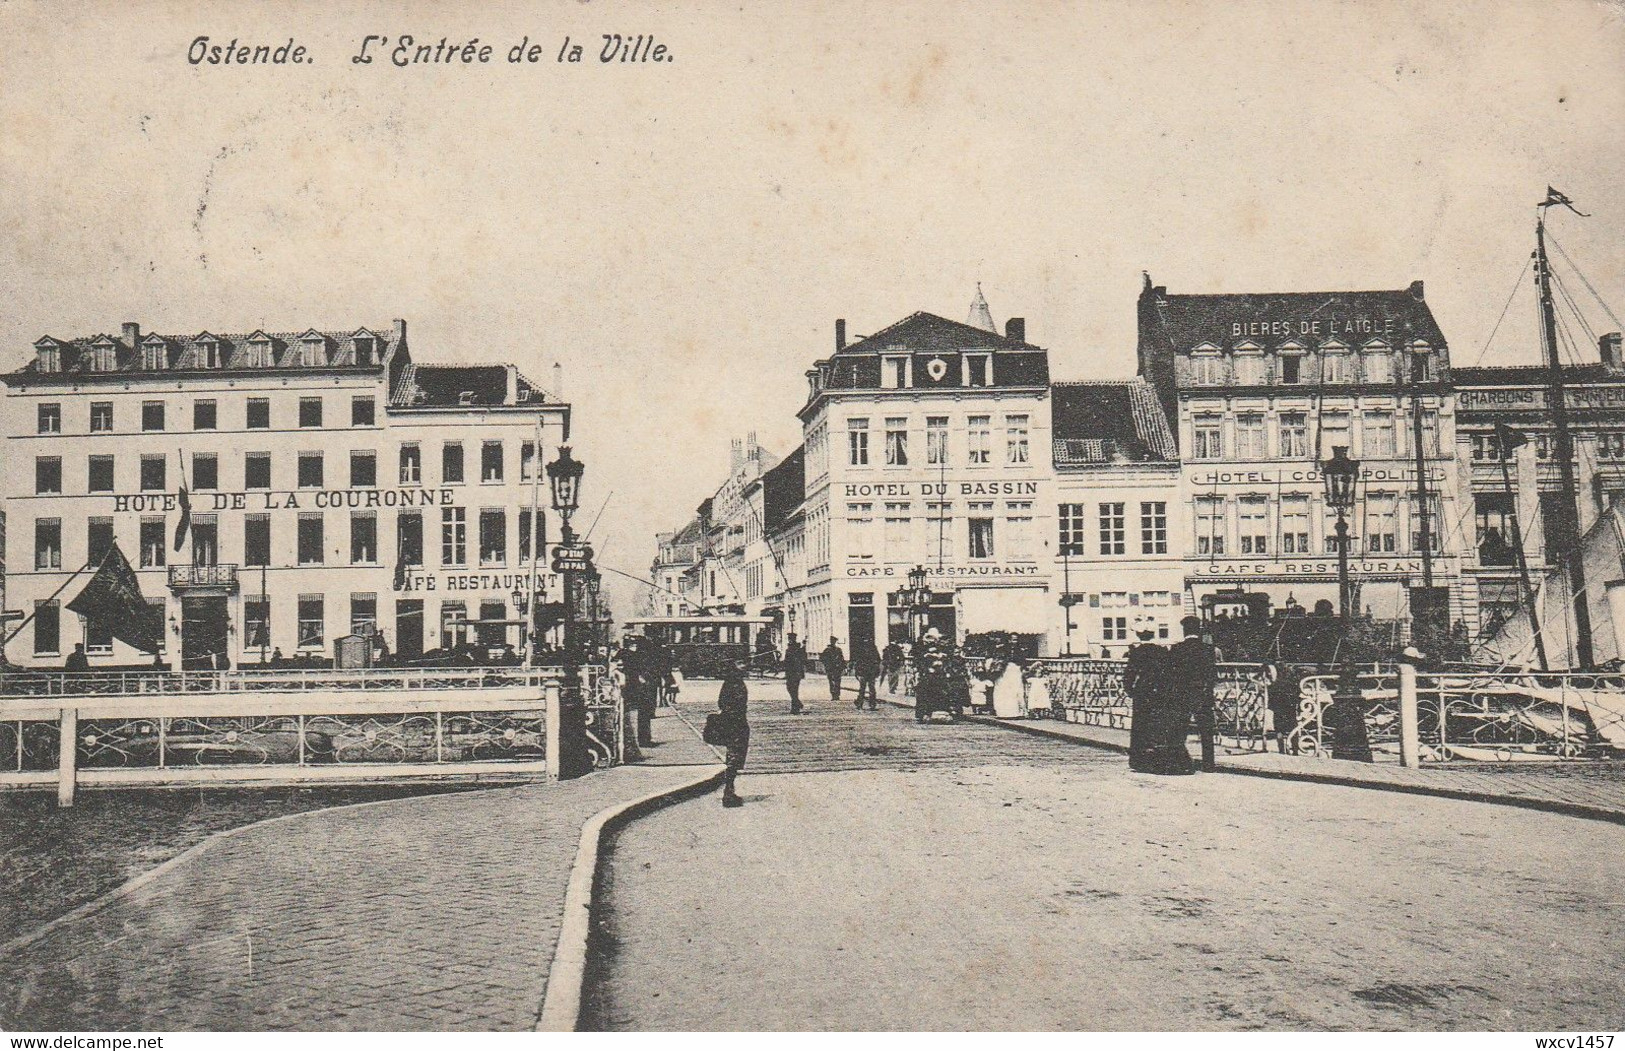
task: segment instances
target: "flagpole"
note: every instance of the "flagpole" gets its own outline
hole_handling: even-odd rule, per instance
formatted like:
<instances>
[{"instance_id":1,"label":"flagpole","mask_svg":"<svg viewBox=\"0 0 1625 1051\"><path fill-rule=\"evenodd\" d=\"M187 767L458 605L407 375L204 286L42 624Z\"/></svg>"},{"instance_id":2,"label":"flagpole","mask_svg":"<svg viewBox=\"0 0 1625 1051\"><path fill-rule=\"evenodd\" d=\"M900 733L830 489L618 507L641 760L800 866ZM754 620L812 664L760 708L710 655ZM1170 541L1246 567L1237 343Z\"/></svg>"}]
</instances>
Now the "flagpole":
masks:
<instances>
[{"instance_id":1,"label":"flagpole","mask_svg":"<svg viewBox=\"0 0 1625 1051\"><path fill-rule=\"evenodd\" d=\"M80 575L90 568L91 563L87 561L64 581L47 599L40 603L36 603L34 612L30 612L6 638L0 645L0 650L9 645L36 616L38 608L42 605L48 605ZM98 572L110 553L110 549L96 565Z\"/></svg>"}]
</instances>

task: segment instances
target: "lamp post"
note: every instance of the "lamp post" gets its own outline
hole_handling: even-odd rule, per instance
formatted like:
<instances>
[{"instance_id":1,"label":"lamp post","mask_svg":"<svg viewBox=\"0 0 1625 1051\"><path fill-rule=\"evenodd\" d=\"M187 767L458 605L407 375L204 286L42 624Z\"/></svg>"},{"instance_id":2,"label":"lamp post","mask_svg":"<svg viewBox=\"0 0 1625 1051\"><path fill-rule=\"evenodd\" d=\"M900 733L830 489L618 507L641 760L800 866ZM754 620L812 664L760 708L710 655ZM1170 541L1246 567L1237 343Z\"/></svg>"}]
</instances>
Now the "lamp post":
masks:
<instances>
[{"instance_id":1,"label":"lamp post","mask_svg":"<svg viewBox=\"0 0 1625 1051\"><path fill-rule=\"evenodd\" d=\"M922 566L918 565L908 573L907 585L904 590L906 605L909 611L910 623L910 641L917 643L924 632L926 622L933 599L933 594L927 583L927 572Z\"/></svg>"},{"instance_id":2,"label":"lamp post","mask_svg":"<svg viewBox=\"0 0 1625 1051\"><path fill-rule=\"evenodd\" d=\"M571 518L579 506L579 491L585 465L572 457L570 446L560 446L557 459L547 464L546 470L550 486L551 506L561 519L561 546L569 547L575 544L576 539L571 523ZM575 625L579 599L575 572L564 569L561 574L563 584L564 646L567 662L574 659L577 640Z\"/></svg>"},{"instance_id":3,"label":"lamp post","mask_svg":"<svg viewBox=\"0 0 1625 1051\"><path fill-rule=\"evenodd\" d=\"M1336 533L1338 552L1339 612L1341 631L1340 645L1347 648L1351 643L1351 608L1353 604L1348 559L1350 541L1347 513L1353 508L1360 464L1348 457L1346 447L1338 446L1333 448L1333 456L1321 464L1327 503L1336 513ZM1333 733L1333 757L1371 762L1372 755L1366 731L1354 667L1344 648L1339 661L1338 688L1329 712Z\"/></svg>"},{"instance_id":4,"label":"lamp post","mask_svg":"<svg viewBox=\"0 0 1625 1051\"><path fill-rule=\"evenodd\" d=\"M581 577L583 571L590 571L590 549L577 543L570 519L579 507L579 492L585 465L572 458L570 446L560 446L558 458L546 465L552 507L561 519L561 543L556 547L552 568L561 574L563 589L563 667L566 681L560 695L559 730L559 776L569 778L585 773L591 766L586 747L586 712L581 672L581 632L577 622L582 610Z\"/></svg>"}]
</instances>

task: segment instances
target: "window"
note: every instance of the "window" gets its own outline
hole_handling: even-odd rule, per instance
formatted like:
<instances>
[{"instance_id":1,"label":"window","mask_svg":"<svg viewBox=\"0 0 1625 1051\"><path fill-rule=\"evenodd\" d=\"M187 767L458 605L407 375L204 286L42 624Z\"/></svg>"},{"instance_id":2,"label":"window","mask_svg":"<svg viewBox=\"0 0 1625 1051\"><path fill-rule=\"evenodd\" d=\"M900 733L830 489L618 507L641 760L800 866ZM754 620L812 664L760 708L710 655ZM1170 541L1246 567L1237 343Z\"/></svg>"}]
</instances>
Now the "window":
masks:
<instances>
[{"instance_id":1,"label":"window","mask_svg":"<svg viewBox=\"0 0 1625 1051\"><path fill-rule=\"evenodd\" d=\"M1441 535L1444 528L1440 498L1438 493L1428 493L1427 504L1429 542L1427 546L1434 553L1441 552ZM1424 547L1421 536L1421 505L1413 497L1411 503L1411 551L1420 552Z\"/></svg>"},{"instance_id":2,"label":"window","mask_svg":"<svg viewBox=\"0 0 1625 1051\"><path fill-rule=\"evenodd\" d=\"M461 507L442 507L442 565L450 567L463 566L467 564L466 542L466 509Z\"/></svg>"},{"instance_id":3,"label":"window","mask_svg":"<svg viewBox=\"0 0 1625 1051\"><path fill-rule=\"evenodd\" d=\"M140 487L142 491L163 491L167 488L166 481L166 456L162 454L147 454L140 457Z\"/></svg>"},{"instance_id":4,"label":"window","mask_svg":"<svg viewBox=\"0 0 1625 1051\"><path fill-rule=\"evenodd\" d=\"M1255 386L1265 383L1265 358L1260 350L1238 350L1234 357L1236 373L1236 384L1240 386Z\"/></svg>"},{"instance_id":5,"label":"window","mask_svg":"<svg viewBox=\"0 0 1625 1051\"><path fill-rule=\"evenodd\" d=\"M163 431L165 427L165 403L161 401L144 401L142 408L142 431Z\"/></svg>"},{"instance_id":6,"label":"window","mask_svg":"<svg viewBox=\"0 0 1625 1051\"><path fill-rule=\"evenodd\" d=\"M886 389L896 389L910 386L910 358L906 355L887 355L882 357L881 386Z\"/></svg>"},{"instance_id":7,"label":"window","mask_svg":"<svg viewBox=\"0 0 1625 1051\"><path fill-rule=\"evenodd\" d=\"M1396 498L1394 494L1378 493L1367 493L1364 508L1366 550L1371 553L1392 553L1397 551L1397 527Z\"/></svg>"},{"instance_id":8,"label":"window","mask_svg":"<svg viewBox=\"0 0 1625 1051\"><path fill-rule=\"evenodd\" d=\"M420 567L424 564L422 518L420 512L399 512L397 516L397 556L401 565L412 567Z\"/></svg>"},{"instance_id":9,"label":"window","mask_svg":"<svg viewBox=\"0 0 1625 1051\"><path fill-rule=\"evenodd\" d=\"M37 412L38 419L37 426L37 432L41 434L56 434L61 432L61 403L40 403Z\"/></svg>"},{"instance_id":10,"label":"window","mask_svg":"<svg viewBox=\"0 0 1625 1051\"><path fill-rule=\"evenodd\" d=\"M1222 425L1222 417L1215 415L1200 415L1193 418L1193 460L1217 460L1223 458Z\"/></svg>"},{"instance_id":11,"label":"window","mask_svg":"<svg viewBox=\"0 0 1625 1051\"><path fill-rule=\"evenodd\" d=\"M375 488L377 481L376 455L371 451L352 451L350 455L350 487L355 488Z\"/></svg>"},{"instance_id":12,"label":"window","mask_svg":"<svg viewBox=\"0 0 1625 1051\"><path fill-rule=\"evenodd\" d=\"M486 483L499 483L503 481L504 468L503 457L503 444L499 441L487 441L482 444L481 451L481 482Z\"/></svg>"},{"instance_id":13,"label":"window","mask_svg":"<svg viewBox=\"0 0 1625 1051\"><path fill-rule=\"evenodd\" d=\"M270 425L270 411L269 398L249 398L247 402L246 417L246 428L251 429L268 429Z\"/></svg>"},{"instance_id":14,"label":"window","mask_svg":"<svg viewBox=\"0 0 1625 1051\"><path fill-rule=\"evenodd\" d=\"M869 464L868 423L867 418L848 419L847 428L849 455L849 466L865 466Z\"/></svg>"},{"instance_id":15,"label":"window","mask_svg":"<svg viewBox=\"0 0 1625 1051\"><path fill-rule=\"evenodd\" d=\"M1195 385L1210 386L1222 384L1224 380L1223 360L1217 352L1195 352L1191 357L1192 373L1192 380Z\"/></svg>"},{"instance_id":16,"label":"window","mask_svg":"<svg viewBox=\"0 0 1625 1051\"><path fill-rule=\"evenodd\" d=\"M1409 378L1412 383L1425 383L1431 381L1431 359L1428 346L1424 343L1418 342L1410 346L1409 366Z\"/></svg>"},{"instance_id":17,"label":"window","mask_svg":"<svg viewBox=\"0 0 1625 1051\"><path fill-rule=\"evenodd\" d=\"M1625 459L1625 432L1602 432L1596 435L1597 458L1613 460ZM1474 459L1482 459L1478 451L1480 438L1485 436L1475 435L1473 439L1474 449Z\"/></svg>"},{"instance_id":18,"label":"window","mask_svg":"<svg viewBox=\"0 0 1625 1051\"><path fill-rule=\"evenodd\" d=\"M167 368L167 349L165 345L158 343L141 347L142 352L143 368L151 370L163 370Z\"/></svg>"},{"instance_id":19,"label":"window","mask_svg":"<svg viewBox=\"0 0 1625 1051\"><path fill-rule=\"evenodd\" d=\"M421 454L418 446L414 444L401 446L399 457L399 479L401 485L421 483Z\"/></svg>"},{"instance_id":20,"label":"window","mask_svg":"<svg viewBox=\"0 0 1625 1051\"><path fill-rule=\"evenodd\" d=\"M1560 562L1577 547L1579 538L1575 533L1575 526L1566 496L1562 493L1547 492L1539 494L1539 507L1540 519L1544 526L1544 556L1547 562L1553 564Z\"/></svg>"},{"instance_id":21,"label":"window","mask_svg":"<svg viewBox=\"0 0 1625 1051\"><path fill-rule=\"evenodd\" d=\"M1361 361L1364 381L1369 384L1388 384L1394 382L1393 371L1393 358L1387 346L1377 346L1361 350Z\"/></svg>"},{"instance_id":22,"label":"window","mask_svg":"<svg viewBox=\"0 0 1625 1051\"><path fill-rule=\"evenodd\" d=\"M300 452L297 458L297 485L302 488L321 488L324 483L324 455L320 452Z\"/></svg>"},{"instance_id":23,"label":"window","mask_svg":"<svg viewBox=\"0 0 1625 1051\"><path fill-rule=\"evenodd\" d=\"M36 601L34 608L34 655L39 656L56 655L60 653L60 605L55 601Z\"/></svg>"},{"instance_id":24,"label":"window","mask_svg":"<svg viewBox=\"0 0 1625 1051\"><path fill-rule=\"evenodd\" d=\"M1280 372L1280 383L1287 385L1296 385L1301 383L1301 367L1302 359L1300 355L1283 353L1279 358Z\"/></svg>"},{"instance_id":25,"label":"window","mask_svg":"<svg viewBox=\"0 0 1625 1051\"><path fill-rule=\"evenodd\" d=\"M113 405L109 402L92 402L90 408L90 432L95 433L107 433L113 431Z\"/></svg>"},{"instance_id":26,"label":"window","mask_svg":"<svg viewBox=\"0 0 1625 1051\"><path fill-rule=\"evenodd\" d=\"M1148 555L1168 553L1167 536L1168 526L1166 501L1140 502L1141 553Z\"/></svg>"},{"instance_id":27,"label":"window","mask_svg":"<svg viewBox=\"0 0 1625 1051\"><path fill-rule=\"evenodd\" d=\"M944 416L927 416L926 421L926 442L927 464L935 466L948 464L949 418Z\"/></svg>"},{"instance_id":28,"label":"window","mask_svg":"<svg viewBox=\"0 0 1625 1051\"><path fill-rule=\"evenodd\" d=\"M367 637L373 636L377 631L377 599L375 593L352 593L350 597L350 606L351 612L350 629L352 634Z\"/></svg>"},{"instance_id":29,"label":"window","mask_svg":"<svg viewBox=\"0 0 1625 1051\"><path fill-rule=\"evenodd\" d=\"M195 453L193 459L192 489L197 490L218 490L218 461L215 453Z\"/></svg>"},{"instance_id":30,"label":"window","mask_svg":"<svg viewBox=\"0 0 1625 1051\"><path fill-rule=\"evenodd\" d=\"M1470 436L1471 458L1476 461L1497 461L1501 458L1499 442L1493 433L1475 433Z\"/></svg>"},{"instance_id":31,"label":"window","mask_svg":"<svg viewBox=\"0 0 1625 1051\"><path fill-rule=\"evenodd\" d=\"M442 454L442 484L461 484L464 480L464 461L462 444L456 442L448 442L443 445Z\"/></svg>"},{"instance_id":32,"label":"window","mask_svg":"<svg viewBox=\"0 0 1625 1051\"><path fill-rule=\"evenodd\" d=\"M1437 459L1441 454L1439 427L1439 419L1437 411L1424 410L1421 415L1422 431L1422 446L1424 456Z\"/></svg>"},{"instance_id":33,"label":"window","mask_svg":"<svg viewBox=\"0 0 1625 1051\"><path fill-rule=\"evenodd\" d=\"M47 373L61 372L61 357L59 347L51 346L40 346L38 352L39 371Z\"/></svg>"},{"instance_id":34,"label":"window","mask_svg":"<svg viewBox=\"0 0 1625 1051\"><path fill-rule=\"evenodd\" d=\"M198 400L193 403L193 430L214 430L217 426L217 406L215 400L209 399L207 400Z\"/></svg>"},{"instance_id":35,"label":"window","mask_svg":"<svg viewBox=\"0 0 1625 1051\"><path fill-rule=\"evenodd\" d=\"M441 604L441 646L448 649L463 645L468 641L467 617L465 604L461 601L446 601Z\"/></svg>"},{"instance_id":36,"label":"window","mask_svg":"<svg viewBox=\"0 0 1625 1051\"><path fill-rule=\"evenodd\" d=\"M909 464L908 451L908 431L906 418L887 418L885 422L885 462L887 466L905 466Z\"/></svg>"},{"instance_id":37,"label":"window","mask_svg":"<svg viewBox=\"0 0 1625 1051\"><path fill-rule=\"evenodd\" d=\"M1125 553L1126 538L1125 511L1125 504L1121 502L1103 502L1098 505L1099 523L1099 551L1101 555L1121 555Z\"/></svg>"},{"instance_id":38,"label":"window","mask_svg":"<svg viewBox=\"0 0 1625 1051\"><path fill-rule=\"evenodd\" d=\"M1335 449L1340 447L1351 451L1351 418L1347 412L1324 412L1320 418L1320 438L1318 455L1322 460L1333 455Z\"/></svg>"},{"instance_id":39,"label":"window","mask_svg":"<svg viewBox=\"0 0 1625 1051\"><path fill-rule=\"evenodd\" d=\"M112 653L113 641L109 623L104 618L86 617L84 623L86 653L105 655Z\"/></svg>"},{"instance_id":40,"label":"window","mask_svg":"<svg viewBox=\"0 0 1625 1051\"><path fill-rule=\"evenodd\" d=\"M1027 501L1006 503L1005 554L1009 559L1020 561L1030 560L1034 557L1032 503Z\"/></svg>"},{"instance_id":41,"label":"window","mask_svg":"<svg viewBox=\"0 0 1625 1051\"><path fill-rule=\"evenodd\" d=\"M985 502L973 502L968 505L968 557L972 559L990 559L994 557L994 521L991 515L993 504Z\"/></svg>"},{"instance_id":42,"label":"window","mask_svg":"<svg viewBox=\"0 0 1625 1051\"><path fill-rule=\"evenodd\" d=\"M1267 444L1264 418L1262 414L1252 413L1243 413L1236 416L1236 458L1246 461L1256 461L1268 458Z\"/></svg>"},{"instance_id":43,"label":"window","mask_svg":"<svg viewBox=\"0 0 1625 1051\"><path fill-rule=\"evenodd\" d=\"M359 337L354 337L355 361L357 365L370 365L374 363L374 356L376 352L376 340L371 337Z\"/></svg>"},{"instance_id":44,"label":"window","mask_svg":"<svg viewBox=\"0 0 1625 1051\"><path fill-rule=\"evenodd\" d=\"M297 604L297 646L302 649L324 649L325 639L325 624L324 595L298 595Z\"/></svg>"},{"instance_id":45,"label":"window","mask_svg":"<svg viewBox=\"0 0 1625 1051\"><path fill-rule=\"evenodd\" d=\"M986 465L990 463L991 449L991 416L976 415L968 417L968 463L972 465Z\"/></svg>"},{"instance_id":46,"label":"window","mask_svg":"<svg viewBox=\"0 0 1625 1051\"><path fill-rule=\"evenodd\" d=\"M1063 503L1058 506L1059 540L1059 553L1068 556L1082 556L1085 551L1086 508L1082 503Z\"/></svg>"},{"instance_id":47,"label":"window","mask_svg":"<svg viewBox=\"0 0 1625 1051\"><path fill-rule=\"evenodd\" d=\"M926 506L927 514L928 541L936 551L944 555L950 550L952 523L953 519L951 502L928 502Z\"/></svg>"},{"instance_id":48,"label":"window","mask_svg":"<svg viewBox=\"0 0 1625 1051\"><path fill-rule=\"evenodd\" d=\"M322 513L302 513L298 516L297 527L297 560L300 565L321 565L324 560L324 521Z\"/></svg>"},{"instance_id":49,"label":"window","mask_svg":"<svg viewBox=\"0 0 1625 1051\"><path fill-rule=\"evenodd\" d=\"M962 356L962 369L963 385L967 387L984 387L993 385L992 355L988 354L968 353Z\"/></svg>"},{"instance_id":50,"label":"window","mask_svg":"<svg viewBox=\"0 0 1625 1051\"><path fill-rule=\"evenodd\" d=\"M192 560L195 565L215 565L219 559L217 515L194 515L190 532L192 547Z\"/></svg>"},{"instance_id":51,"label":"window","mask_svg":"<svg viewBox=\"0 0 1625 1051\"><path fill-rule=\"evenodd\" d=\"M1226 553L1226 537L1228 525L1224 500L1217 497L1197 497L1194 502L1195 514L1196 550L1200 555L1221 556Z\"/></svg>"},{"instance_id":52,"label":"window","mask_svg":"<svg viewBox=\"0 0 1625 1051\"><path fill-rule=\"evenodd\" d=\"M1339 541L1336 530L1336 512L1328 506L1325 510L1325 526L1323 531L1325 554L1337 555L1339 548ZM1348 523L1348 549L1351 555L1360 551L1360 535L1357 521L1350 519Z\"/></svg>"},{"instance_id":53,"label":"window","mask_svg":"<svg viewBox=\"0 0 1625 1051\"><path fill-rule=\"evenodd\" d=\"M540 512L536 514L536 527L532 531L531 526L532 512L528 509L519 510L518 519L519 547L518 554L519 564L528 565L532 560L533 540L538 559L546 553L545 524L545 514Z\"/></svg>"},{"instance_id":54,"label":"window","mask_svg":"<svg viewBox=\"0 0 1625 1051\"><path fill-rule=\"evenodd\" d=\"M1284 458L1301 458L1309 456L1306 414L1299 412L1290 412L1279 415L1279 457Z\"/></svg>"},{"instance_id":55,"label":"window","mask_svg":"<svg viewBox=\"0 0 1625 1051\"><path fill-rule=\"evenodd\" d=\"M271 485L271 455L266 452L251 452L245 454L244 468L245 489L269 489Z\"/></svg>"},{"instance_id":56,"label":"window","mask_svg":"<svg viewBox=\"0 0 1625 1051\"><path fill-rule=\"evenodd\" d=\"M112 518L95 517L89 519L87 534L87 562L98 566L114 544L114 530Z\"/></svg>"},{"instance_id":57,"label":"window","mask_svg":"<svg viewBox=\"0 0 1625 1051\"><path fill-rule=\"evenodd\" d=\"M352 426L371 426L375 424L375 403L372 397L353 397L352 402Z\"/></svg>"},{"instance_id":58,"label":"window","mask_svg":"<svg viewBox=\"0 0 1625 1051\"><path fill-rule=\"evenodd\" d=\"M203 368L220 368L222 364L221 344L215 340L203 340L198 345L200 351L198 359ZM249 363L258 366L270 366L270 345L268 341L255 341L250 344Z\"/></svg>"},{"instance_id":59,"label":"window","mask_svg":"<svg viewBox=\"0 0 1625 1051\"><path fill-rule=\"evenodd\" d=\"M59 456L41 456L36 458L36 494L60 494L62 490L62 462Z\"/></svg>"},{"instance_id":60,"label":"window","mask_svg":"<svg viewBox=\"0 0 1625 1051\"><path fill-rule=\"evenodd\" d=\"M1007 463L1013 465L1024 465L1029 463L1029 440L1028 417L1024 414L1005 416L1007 444Z\"/></svg>"},{"instance_id":61,"label":"window","mask_svg":"<svg viewBox=\"0 0 1625 1051\"><path fill-rule=\"evenodd\" d=\"M304 428L320 428L323 424L323 403L321 397L309 397L299 399L299 427Z\"/></svg>"},{"instance_id":62,"label":"window","mask_svg":"<svg viewBox=\"0 0 1625 1051\"><path fill-rule=\"evenodd\" d=\"M1239 553L1243 555L1264 555L1268 553L1268 504L1264 497L1251 496L1241 498L1238 503L1239 533L1238 541Z\"/></svg>"},{"instance_id":63,"label":"window","mask_svg":"<svg viewBox=\"0 0 1625 1051\"><path fill-rule=\"evenodd\" d=\"M163 567L166 563L166 523L163 517L143 517L139 525L139 564L141 568L152 568Z\"/></svg>"},{"instance_id":64,"label":"window","mask_svg":"<svg viewBox=\"0 0 1625 1051\"><path fill-rule=\"evenodd\" d=\"M1364 417L1364 444L1363 453L1366 458L1393 457L1396 453L1394 415L1388 412L1365 412Z\"/></svg>"},{"instance_id":65,"label":"window","mask_svg":"<svg viewBox=\"0 0 1625 1051\"><path fill-rule=\"evenodd\" d=\"M350 560L352 564L369 565L378 563L377 522L375 514L368 512L351 512L350 537L351 541Z\"/></svg>"},{"instance_id":66,"label":"window","mask_svg":"<svg viewBox=\"0 0 1625 1051\"><path fill-rule=\"evenodd\" d=\"M885 506L885 526L884 541L886 558L890 561L905 561L912 552L912 526L911 505L906 502L887 502Z\"/></svg>"},{"instance_id":67,"label":"window","mask_svg":"<svg viewBox=\"0 0 1625 1051\"><path fill-rule=\"evenodd\" d=\"M245 636L244 649L265 651L270 648L269 622L269 600L262 596L255 598L246 598L244 604Z\"/></svg>"},{"instance_id":68,"label":"window","mask_svg":"<svg viewBox=\"0 0 1625 1051\"><path fill-rule=\"evenodd\" d=\"M532 441L526 441L521 444L520 463L520 482L530 482L534 480L534 476L536 460L536 443Z\"/></svg>"},{"instance_id":69,"label":"window","mask_svg":"<svg viewBox=\"0 0 1625 1051\"><path fill-rule=\"evenodd\" d=\"M1103 642L1126 642L1128 638L1128 618L1124 616L1102 616L1101 621L1101 637Z\"/></svg>"},{"instance_id":70,"label":"window","mask_svg":"<svg viewBox=\"0 0 1625 1051\"><path fill-rule=\"evenodd\" d=\"M848 545L848 556L855 560L872 560L875 555L873 527L873 505L869 503L849 503L847 507Z\"/></svg>"},{"instance_id":71,"label":"window","mask_svg":"<svg viewBox=\"0 0 1625 1051\"><path fill-rule=\"evenodd\" d=\"M93 493L114 491L115 485L115 458L110 455L94 455L89 457L88 470L88 491Z\"/></svg>"},{"instance_id":72,"label":"window","mask_svg":"<svg viewBox=\"0 0 1625 1051\"><path fill-rule=\"evenodd\" d=\"M481 509L479 518L480 564L484 566L502 566L506 564L506 513L500 509Z\"/></svg>"},{"instance_id":73,"label":"window","mask_svg":"<svg viewBox=\"0 0 1625 1051\"><path fill-rule=\"evenodd\" d=\"M1283 554L1310 554L1310 497L1303 495L1290 495L1282 497L1280 507L1281 531L1281 550Z\"/></svg>"},{"instance_id":74,"label":"window","mask_svg":"<svg viewBox=\"0 0 1625 1051\"><path fill-rule=\"evenodd\" d=\"M271 520L268 514L251 514L244 517L244 553L243 562L245 566L256 567L269 566L271 559Z\"/></svg>"},{"instance_id":75,"label":"window","mask_svg":"<svg viewBox=\"0 0 1625 1051\"><path fill-rule=\"evenodd\" d=\"M1515 533L1513 498L1505 493L1475 493L1476 542L1480 564L1486 566L1510 566L1516 563Z\"/></svg>"},{"instance_id":76,"label":"window","mask_svg":"<svg viewBox=\"0 0 1625 1051\"><path fill-rule=\"evenodd\" d=\"M62 537L61 520L56 518L36 519L35 538L35 570L53 570L60 569L62 565Z\"/></svg>"},{"instance_id":77,"label":"window","mask_svg":"<svg viewBox=\"0 0 1625 1051\"><path fill-rule=\"evenodd\" d=\"M1350 356L1344 348L1336 349L1326 348L1321 359L1322 382L1329 384L1342 384L1350 381Z\"/></svg>"}]
</instances>

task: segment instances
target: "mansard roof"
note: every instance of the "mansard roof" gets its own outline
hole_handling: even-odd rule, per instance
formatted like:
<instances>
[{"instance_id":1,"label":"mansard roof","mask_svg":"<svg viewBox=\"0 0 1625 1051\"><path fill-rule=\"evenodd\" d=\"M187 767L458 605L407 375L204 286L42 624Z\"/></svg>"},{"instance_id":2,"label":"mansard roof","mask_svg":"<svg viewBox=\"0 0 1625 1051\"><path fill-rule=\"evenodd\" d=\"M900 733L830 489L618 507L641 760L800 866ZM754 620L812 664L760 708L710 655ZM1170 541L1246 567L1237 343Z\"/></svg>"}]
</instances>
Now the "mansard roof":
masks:
<instances>
[{"instance_id":1,"label":"mansard roof","mask_svg":"<svg viewBox=\"0 0 1625 1051\"><path fill-rule=\"evenodd\" d=\"M163 371L207 370L212 373L284 368L381 369L385 359L404 347L404 326L384 330L395 334L386 338L364 329L358 331L379 340L371 365L356 365L352 332L346 331L267 332L261 328L248 333L218 335L206 329L194 335L153 333L118 336L101 334L64 340L44 336L33 345L37 349L60 348L61 356L59 370L51 373L41 372L37 356L4 378L12 382L38 380L57 375L82 376L104 374L94 369L90 348L112 346L116 348L116 373L123 375L150 373L139 347L161 345L169 348ZM302 345L314 336L322 338L331 352L324 364L305 365L300 358ZM252 363L247 351L250 343L269 344L272 351L269 363ZM209 369L198 351L207 343L217 344L222 365Z\"/></svg>"},{"instance_id":2,"label":"mansard roof","mask_svg":"<svg viewBox=\"0 0 1625 1051\"><path fill-rule=\"evenodd\" d=\"M1163 286L1150 287L1149 278L1141 297L1140 340L1163 352L1186 353L1206 341L1229 351L1249 342L1268 351L1290 344L1313 347L1336 341L1360 347L1377 341L1391 346L1408 345L1420 339L1435 348L1445 345L1445 338L1424 298L1423 282L1417 280L1404 290L1195 294L1169 294Z\"/></svg>"}]
</instances>

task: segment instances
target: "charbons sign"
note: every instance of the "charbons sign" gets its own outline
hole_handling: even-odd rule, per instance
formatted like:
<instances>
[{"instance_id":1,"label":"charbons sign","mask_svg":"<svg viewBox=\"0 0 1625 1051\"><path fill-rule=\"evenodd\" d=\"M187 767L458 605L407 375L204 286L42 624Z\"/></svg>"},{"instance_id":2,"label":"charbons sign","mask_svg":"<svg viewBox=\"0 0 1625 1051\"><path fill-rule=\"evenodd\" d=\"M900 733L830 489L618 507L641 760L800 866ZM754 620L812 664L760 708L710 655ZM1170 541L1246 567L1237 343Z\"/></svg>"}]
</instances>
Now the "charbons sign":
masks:
<instances>
[{"instance_id":1,"label":"charbons sign","mask_svg":"<svg viewBox=\"0 0 1625 1051\"><path fill-rule=\"evenodd\" d=\"M189 497L192 509L197 512L236 510L267 510L310 507L318 509L335 508L378 508L451 506L455 504L453 487L440 489L328 490L230 492L194 492ZM143 493L112 496L115 512L171 511L179 508L178 495L173 493Z\"/></svg>"},{"instance_id":2,"label":"charbons sign","mask_svg":"<svg viewBox=\"0 0 1625 1051\"><path fill-rule=\"evenodd\" d=\"M1459 390L1457 394L1457 410L1530 409L1543 409L1547 404L1547 392L1543 389L1530 387L1480 390ZM1570 406L1584 408L1625 408L1625 385L1618 386L1566 387L1565 403Z\"/></svg>"}]
</instances>

